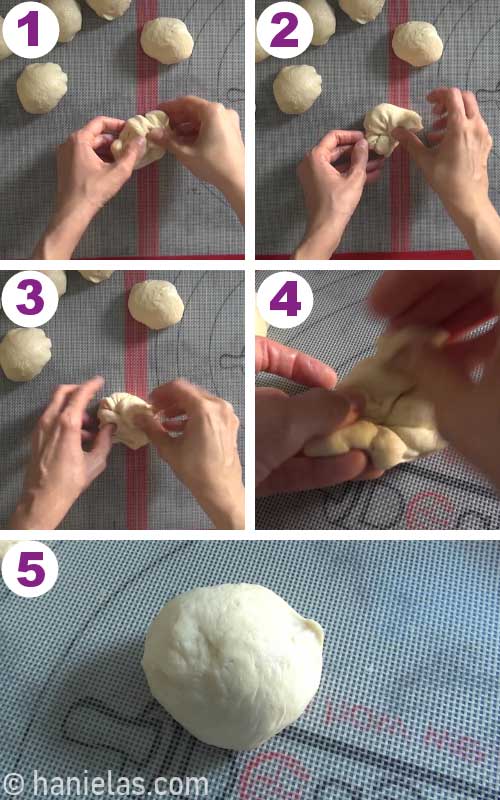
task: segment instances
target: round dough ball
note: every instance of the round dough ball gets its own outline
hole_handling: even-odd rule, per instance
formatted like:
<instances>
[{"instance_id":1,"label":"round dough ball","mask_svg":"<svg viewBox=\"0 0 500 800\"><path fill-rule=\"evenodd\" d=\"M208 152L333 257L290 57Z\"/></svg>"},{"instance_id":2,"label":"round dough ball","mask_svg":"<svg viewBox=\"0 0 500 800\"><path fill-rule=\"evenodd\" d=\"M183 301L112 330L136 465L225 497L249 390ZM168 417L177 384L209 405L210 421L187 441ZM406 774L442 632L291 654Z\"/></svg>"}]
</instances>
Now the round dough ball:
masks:
<instances>
[{"instance_id":1,"label":"round dough ball","mask_svg":"<svg viewBox=\"0 0 500 800\"><path fill-rule=\"evenodd\" d=\"M43 0L44 4L52 10L58 19L60 27L59 42L64 43L74 40L75 35L82 29L82 16L80 7L76 0Z\"/></svg>"},{"instance_id":2,"label":"round dough ball","mask_svg":"<svg viewBox=\"0 0 500 800\"><path fill-rule=\"evenodd\" d=\"M139 137L146 137L149 132L156 128L167 128L169 124L168 116L162 111L156 110L157 111L148 112L145 116L137 115L128 120L119 137L112 143L111 150L113 157L117 160L122 156L130 142ZM166 150L160 146L153 143L146 139L146 150L144 156L136 165L134 169L138 170L162 158L165 154Z\"/></svg>"},{"instance_id":3,"label":"round dough ball","mask_svg":"<svg viewBox=\"0 0 500 800\"><path fill-rule=\"evenodd\" d=\"M304 65L286 66L279 72L273 84L273 90L276 101L281 111L287 114L301 114L309 110L320 95L322 90L322 79L313 66Z\"/></svg>"},{"instance_id":4,"label":"round dough ball","mask_svg":"<svg viewBox=\"0 0 500 800\"><path fill-rule=\"evenodd\" d=\"M365 24L375 19L381 12L385 4L385 0L339 0L340 8L354 21L360 24Z\"/></svg>"},{"instance_id":5,"label":"round dough ball","mask_svg":"<svg viewBox=\"0 0 500 800\"><path fill-rule=\"evenodd\" d=\"M304 619L279 596L263 586L246 584L228 584L196 589L170 600L153 621L146 637L143 666L152 694L171 715L196 738L210 745L237 751L249 750L258 747L299 718L317 692L321 678L324 633L320 625L312 620Z\"/></svg>"},{"instance_id":6,"label":"round dough ball","mask_svg":"<svg viewBox=\"0 0 500 800\"><path fill-rule=\"evenodd\" d=\"M313 23L313 37L311 43L314 46L320 46L327 43L336 30L336 18L333 9L326 0L301 0L300 4L309 14Z\"/></svg>"},{"instance_id":7,"label":"round dough ball","mask_svg":"<svg viewBox=\"0 0 500 800\"><path fill-rule=\"evenodd\" d=\"M12 52L6 44L2 34L4 18L0 16L0 61L4 60L12 54Z\"/></svg>"},{"instance_id":8,"label":"round dough ball","mask_svg":"<svg viewBox=\"0 0 500 800\"><path fill-rule=\"evenodd\" d=\"M51 358L51 341L41 329L18 328L9 331L0 344L0 366L9 380L16 382L23 382L30 381L40 373Z\"/></svg>"},{"instance_id":9,"label":"round dough ball","mask_svg":"<svg viewBox=\"0 0 500 800\"><path fill-rule=\"evenodd\" d=\"M434 25L428 22L412 21L397 26L392 41L393 50L397 57L416 67L422 67L438 61L442 56L444 45Z\"/></svg>"},{"instance_id":10,"label":"round dough ball","mask_svg":"<svg viewBox=\"0 0 500 800\"><path fill-rule=\"evenodd\" d=\"M99 16L109 21L111 21L124 15L131 5L132 0L86 0L91 9Z\"/></svg>"},{"instance_id":11,"label":"round dough ball","mask_svg":"<svg viewBox=\"0 0 500 800\"><path fill-rule=\"evenodd\" d=\"M183 21L175 18L161 17L146 23L141 34L141 47L147 55L163 64L176 64L190 57L192 53L194 45L192 37Z\"/></svg>"},{"instance_id":12,"label":"round dough ball","mask_svg":"<svg viewBox=\"0 0 500 800\"><path fill-rule=\"evenodd\" d=\"M259 63L271 56L267 51L265 51L257 37L257 18L255 21L255 62Z\"/></svg>"},{"instance_id":13,"label":"round dough ball","mask_svg":"<svg viewBox=\"0 0 500 800\"><path fill-rule=\"evenodd\" d=\"M398 107L388 103L382 103L372 109L364 118L364 124L367 140L371 149L383 156L390 156L400 143L390 135L395 127L403 127L409 130L418 131L423 130L422 117L414 111Z\"/></svg>"},{"instance_id":14,"label":"round dough ball","mask_svg":"<svg viewBox=\"0 0 500 800\"><path fill-rule=\"evenodd\" d=\"M124 444L131 449L136 450L149 443L149 436L134 424L136 415L143 414L154 415L152 406L140 398L128 393L113 393L112 395L101 400L99 405L98 416L100 427L110 423L115 425L116 429L113 436L113 442Z\"/></svg>"},{"instance_id":15,"label":"round dough ball","mask_svg":"<svg viewBox=\"0 0 500 800\"><path fill-rule=\"evenodd\" d=\"M184 304L178 293L176 288L172 283L162 280L147 280L133 286L129 297L128 306L131 316L137 321L154 330L160 330L175 325L182 319L184 311Z\"/></svg>"},{"instance_id":16,"label":"round dough ball","mask_svg":"<svg viewBox=\"0 0 500 800\"><path fill-rule=\"evenodd\" d=\"M38 270L49 277L55 285L58 292L59 297L65 294L67 289L67 281L66 274L64 270Z\"/></svg>"},{"instance_id":17,"label":"round dough ball","mask_svg":"<svg viewBox=\"0 0 500 800\"><path fill-rule=\"evenodd\" d=\"M80 274L88 281L95 284L98 284L110 278L114 271L115 270L79 270Z\"/></svg>"},{"instance_id":18,"label":"round dough ball","mask_svg":"<svg viewBox=\"0 0 500 800\"><path fill-rule=\"evenodd\" d=\"M29 114L46 114L55 108L67 92L68 78L59 65L49 62L47 63L36 63L26 66L17 81L17 93L23 107Z\"/></svg>"}]
</instances>

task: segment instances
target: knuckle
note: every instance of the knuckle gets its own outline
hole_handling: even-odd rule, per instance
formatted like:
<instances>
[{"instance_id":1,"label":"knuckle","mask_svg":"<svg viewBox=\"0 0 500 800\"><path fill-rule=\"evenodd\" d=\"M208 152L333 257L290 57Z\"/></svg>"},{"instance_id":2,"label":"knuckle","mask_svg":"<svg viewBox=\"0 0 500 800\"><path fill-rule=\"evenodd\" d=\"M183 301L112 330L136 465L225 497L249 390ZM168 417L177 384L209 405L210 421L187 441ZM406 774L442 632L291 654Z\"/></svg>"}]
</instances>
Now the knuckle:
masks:
<instances>
[{"instance_id":1,"label":"knuckle","mask_svg":"<svg viewBox=\"0 0 500 800\"><path fill-rule=\"evenodd\" d=\"M61 413L60 417L60 421L61 427L65 430L71 431L76 430L80 430L80 420L75 412L72 409L68 408Z\"/></svg>"}]
</instances>

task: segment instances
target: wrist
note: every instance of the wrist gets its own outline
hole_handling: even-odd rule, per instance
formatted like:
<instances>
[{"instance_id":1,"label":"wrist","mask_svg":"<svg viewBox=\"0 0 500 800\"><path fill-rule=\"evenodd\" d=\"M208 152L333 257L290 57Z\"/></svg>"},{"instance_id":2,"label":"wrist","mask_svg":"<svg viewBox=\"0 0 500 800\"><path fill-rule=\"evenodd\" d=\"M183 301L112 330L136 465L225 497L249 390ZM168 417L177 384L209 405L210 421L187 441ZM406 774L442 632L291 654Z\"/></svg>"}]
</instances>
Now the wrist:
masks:
<instances>
[{"instance_id":1,"label":"wrist","mask_svg":"<svg viewBox=\"0 0 500 800\"><path fill-rule=\"evenodd\" d=\"M71 507L72 503L68 503L66 499L62 501L37 490L24 492L9 522L9 528L15 530L55 530L63 520Z\"/></svg>"},{"instance_id":2,"label":"wrist","mask_svg":"<svg viewBox=\"0 0 500 800\"><path fill-rule=\"evenodd\" d=\"M219 498L213 493L209 496L199 500L200 504L214 525L217 530L245 530L245 490L243 484L239 482L238 486L224 492Z\"/></svg>"},{"instance_id":3,"label":"wrist","mask_svg":"<svg viewBox=\"0 0 500 800\"><path fill-rule=\"evenodd\" d=\"M318 227L312 231L307 231L302 241L297 248L293 256L294 260L329 260L339 245L342 235L331 222L330 224Z\"/></svg>"},{"instance_id":4,"label":"wrist","mask_svg":"<svg viewBox=\"0 0 500 800\"><path fill-rule=\"evenodd\" d=\"M500 219L496 210L487 196L479 202L469 203L467 208L456 209L447 206L448 213L462 233L474 254L478 258L500 258Z\"/></svg>"},{"instance_id":5,"label":"wrist","mask_svg":"<svg viewBox=\"0 0 500 800\"><path fill-rule=\"evenodd\" d=\"M220 188L226 199L239 218L240 222L244 223L245 205L245 183L244 178L233 180L223 181Z\"/></svg>"},{"instance_id":6,"label":"wrist","mask_svg":"<svg viewBox=\"0 0 500 800\"><path fill-rule=\"evenodd\" d=\"M64 208L56 211L50 220L47 228L35 249L34 257L44 260L69 260L88 226L98 210L84 203L75 208Z\"/></svg>"}]
</instances>

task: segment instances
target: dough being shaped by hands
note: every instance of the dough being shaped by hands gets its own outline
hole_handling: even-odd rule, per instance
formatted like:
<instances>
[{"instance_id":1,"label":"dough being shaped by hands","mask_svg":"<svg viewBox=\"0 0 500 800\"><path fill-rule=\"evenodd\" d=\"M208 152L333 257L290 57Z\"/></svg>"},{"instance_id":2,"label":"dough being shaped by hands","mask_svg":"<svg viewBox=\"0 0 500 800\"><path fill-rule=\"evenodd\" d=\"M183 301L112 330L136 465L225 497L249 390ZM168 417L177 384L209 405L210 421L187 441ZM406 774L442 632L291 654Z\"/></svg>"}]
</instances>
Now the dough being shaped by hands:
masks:
<instances>
[{"instance_id":1,"label":"dough being shaped by hands","mask_svg":"<svg viewBox=\"0 0 500 800\"><path fill-rule=\"evenodd\" d=\"M4 18L0 15L0 61L2 61L8 57L12 54L12 52L5 42L2 31L3 27Z\"/></svg>"},{"instance_id":2,"label":"dough being shaped by hands","mask_svg":"<svg viewBox=\"0 0 500 800\"><path fill-rule=\"evenodd\" d=\"M255 62L259 63L266 59L270 57L270 55L261 45L257 35L257 18L255 21Z\"/></svg>"},{"instance_id":3,"label":"dough being shaped by hands","mask_svg":"<svg viewBox=\"0 0 500 800\"><path fill-rule=\"evenodd\" d=\"M416 112L387 103L383 103L378 105L366 114L364 120L365 134L370 148L379 154L386 157L390 156L400 143L391 136L392 131L399 126L414 131L423 131L422 117Z\"/></svg>"},{"instance_id":4,"label":"dough being shaped by hands","mask_svg":"<svg viewBox=\"0 0 500 800\"><path fill-rule=\"evenodd\" d=\"M365 24L376 19L383 9L385 4L385 0L340 0L339 4L341 9L354 21L360 24Z\"/></svg>"},{"instance_id":5,"label":"dough being shaped by hands","mask_svg":"<svg viewBox=\"0 0 500 800\"><path fill-rule=\"evenodd\" d=\"M59 21L60 30L58 42L63 43L72 41L77 33L82 29L82 16L80 7L76 0L43 0L44 5L48 6L54 13Z\"/></svg>"},{"instance_id":6,"label":"dough being shaped by hands","mask_svg":"<svg viewBox=\"0 0 500 800\"><path fill-rule=\"evenodd\" d=\"M137 115L129 119L126 123L118 139L114 141L111 147L111 151L115 160L119 160L130 142L139 137L146 138L146 151L140 161L135 165L134 169L137 170L147 166L155 161L160 160L165 155L166 150L160 146L150 141L146 137L152 129L166 129L169 124L169 118L162 110L156 110L143 115Z\"/></svg>"},{"instance_id":7,"label":"dough being shaped by hands","mask_svg":"<svg viewBox=\"0 0 500 800\"><path fill-rule=\"evenodd\" d=\"M64 270L36 270L41 272L47 276L52 280L56 287L59 297L65 294L67 289L67 281L66 274Z\"/></svg>"},{"instance_id":8,"label":"dough being shaped by hands","mask_svg":"<svg viewBox=\"0 0 500 800\"><path fill-rule=\"evenodd\" d=\"M192 37L184 22L180 19L165 17L161 17L150 21L145 24L141 35L141 45L144 52L152 58L163 64L172 65L187 59L191 56L194 45Z\"/></svg>"},{"instance_id":9,"label":"dough being shaped by hands","mask_svg":"<svg viewBox=\"0 0 500 800\"><path fill-rule=\"evenodd\" d=\"M247 584L227 584L196 589L171 599L152 622L146 637L143 666L152 694L171 716L198 739L210 745L230 750L243 751L258 747L299 718L317 692L321 680L324 633L318 622L301 617L285 600L263 586Z\"/></svg>"},{"instance_id":10,"label":"dough being shaped by hands","mask_svg":"<svg viewBox=\"0 0 500 800\"><path fill-rule=\"evenodd\" d=\"M116 428L113 438L113 443L121 443L134 450L139 449L149 443L149 436L135 425L134 419L137 414L146 414L154 416L153 407L145 401L138 397L127 393L113 393L112 395L101 400L99 405L98 416L100 427L110 423L114 424Z\"/></svg>"},{"instance_id":11,"label":"dough being shaped by hands","mask_svg":"<svg viewBox=\"0 0 500 800\"><path fill-rule=\"evenodd\" d=\"M31 114L46 114L55 108L67 92L68 77L58 64L48 62L31 64L27 65L17 80L17 94L24 109Z\"/></svg>"},{"instance_id":12,"label":"dough being shaped by hands","mask_svg":"<svg viewBox=\"0 0 500 800\"><path fill-rule=\"evenodd\" d=\"M300 4L309 14L313 23L313 37L311 43L314 46L321 46L327 43L336 30L336 17L333 9L326 0L301 0Z\"/></svg>"},{"instance_id":13,"label":"dough being shaped by hands","mask_svg":"<svg viewBox=\"0 0 500 800\"><path fill-rule=\"evenodd\" d=\"M115 270L79 270L79 271L83 278L90 282L94 284L98 284L110 278L114 271Z\"/></svg>"},{"instance_id":14,"label":"dough being shaped by hands","mask_svg":"<svg viewBox=\"0 0 500 800\"><path fill-rule=\"evenodd\" d=\"M177 291L176 287L170 282L161 280L148 280L134 285L129 296L128 308L132 317L139 322L154 330L160 330L175 325L182 319L184 312L184 304Z\"/></svg>"},{"instance_id":15,"label":"dough being shaped by hands","mask_svg":"<svg viewBox=\"0 0 500 800\"><path fill-rule=\"evenodd\" d=\"M276 101L281 111L287 114L301 114L309 110L321 94L322 90L322 79L313 66L305 65L295 65L285 67L279 72L273 84L273 90Z\"/></svg>"},{"instance_id":16,"label":"dough being shaped by hands","mask_svg":"<svg viewBox=\"0 0 500 800\"><path fill-rule=\"evenodd\" d=\"M429 65L439 60L442 56L444 45L434 25L428 22L411 21L397 26L392 41L393 50L397 57L409 63L415 67L421 67Z\"/></svg>"},{"instance_id":17,"label":"dough being shaped by hands","mask_svg":"<svg viewBox=\"0 0 500 800\"><path fill-rule=\"evenodd\" d=\"M43 330L34 328L18 328L9 331L0 344L0 366L9 380L16 382L24 382L32 380L40 373L51 358L51 341L45 334Z\"/></svg>"},{"instance_id":18,"label":"dough being shaped by hands","mask_svg":"<svg viewBox=\"0 0 500 800\"><path fill-rule=\"evenodd\" d=\"M131 5L132 0L86 0L91 9L99 16L109 21L116 19L124 15Z\"/></svg>"},{"instance_id":19,"label":"dough being shaped by hands","mask_svg":"<svg viewBox=\"0 0 500 800\"><path fill-rule=\"evenodd\" d=\"M420 339L439 348L448 338L447 332L416 327L407 327L397 332L379 337L375 355L356 364L350 374L336 386L338 390L350 389L362 394L365 400L363 418L323 438L311 441L303 450L307 456L327 456L344 454L355 449L367 451L375 468L385 470L444 448L446 444L437 431L432 405L420 395L412 377L394 368L391 362L398 352L407 345Z\"/></svg>"}]
</instances>

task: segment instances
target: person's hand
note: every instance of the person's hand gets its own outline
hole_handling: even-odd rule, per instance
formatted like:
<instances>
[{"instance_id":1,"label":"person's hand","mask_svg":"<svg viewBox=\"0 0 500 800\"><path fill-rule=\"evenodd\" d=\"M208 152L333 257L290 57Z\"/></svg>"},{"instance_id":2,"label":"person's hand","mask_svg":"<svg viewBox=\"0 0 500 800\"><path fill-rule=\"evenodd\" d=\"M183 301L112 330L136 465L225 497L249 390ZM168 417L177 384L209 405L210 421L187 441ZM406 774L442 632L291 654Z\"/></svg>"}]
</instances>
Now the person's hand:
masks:
<instances>
[{"instance_id":1,"label":"person's hand","mask_svg":"<svg viewBox=\"0 0 500 800\"><path fill-rule=\"evenodd\" d=\"M362 399L339 392L330 392L337 380L334 370L318 360L263 337L256 337L256 371L273 373L312 388L293 397L275 388L257 388L256 393L256 493L261 496L281 492L292 492L327 487L346 481L379 477L382 473L370 467L367 456L359 450L340 456L321 458L310 458L302 454L303 448L311 439L329 434L334 430L353 423L362 411Z\"/></svg>"},{"instance_id":2,"label":"person's hand","mask_svg":"<svg viewBox=\"0 0 500 800\"><path fill-rule=\"evenodd\" d=\"M57 388L48 406L39 421L32 436L32 451L25 477L21 499L9 523L10 529L35 530L53 530L59 525L77 499L105 469L112 444L113 425L106 426L96 433L90 430L91 422L86 410L94 395L104 384L103 378L97 377L81 385L64 385ZM89 444L90 449L84 450L82 442Z\"/></svg>"},{"instance_id":3,"label":"person's hand","mask_svg":"<svg viewBox=\"0 0 500 800\"><path fill-rule=\"evenodd\" d=\"M56 208L48 229L34 253L34 258L53 259L70 259L81 237L93 218L104 205L117 194L131 176L136 164L144 154L146 147L146 138L138 137L129 144L122 158L115 162L110 153L110 146L126 124L123 120L101 117L92 120L83 128L73 133L58 149L57 160L58 182Z\"/></svg>"},{"instance_id":4,"label":"person's hand","mask_svg":"<svg viewBox=\"0 0 500 800\"><path fill-rule=\"evenodd\" d=\"M245 526L245 492L242 479L242 470L237 447L237 436L239 421L230 404L183 380L177 380L156 388L150 397L156 411L161 414L162 419L145 415L137 415L135 422L149 437L161 458L168 463L179 480L184 483L218 529L229 529L242 530Z\"/></svg>"},{"instance_id":5,"label":"person's hand","mask_svg":"<svg viewBox=\"0 0 500 800\"><path fill-rule=\"evenodd\" d=\"M492 139L473 93L455 88L439 88L430 93L427 98L433 107L433 112L436 116L432 131L426 136L431 146L427 147L413 132L400 128L395 129L392 134L408 152L422 172L427 182L440 198L445 208L464 235L476 256L484 258L500 258L500 220L488 197L488 179L487 164L492 145Z\"/></svg>"},{"instance_id":6,"label":"person's hand","mask_svg":"<svg viewBox=\"0 0 500 800\"><path fill-rule=\"evenodd\" d=\"M298 175L304 194L308 220L304 239L294 255L294 259L329 259L338 246L345 229L360 201L365 185L375 182L380 176L384 159L369 159L368 144L361 131L331 131L307 154L298 168Z\"/></svg>"},{"instance_id":7,"label":"person's hand","mask_svg":"<svg viewBox=\"0 0 500 800\"><path fill-rule=\"evenodd\" d=\"M159 108L168 115L170 125L164 130L152 130L148 136L151 141L163 147L176 157L195 177L216 187L224 194L242 223L244 219L245 163L245 150L240 127L239 115L236 111L225 108L222 104L208 101L194 96L186 96L160 104Z\"/></svg>"}]
</instances>

